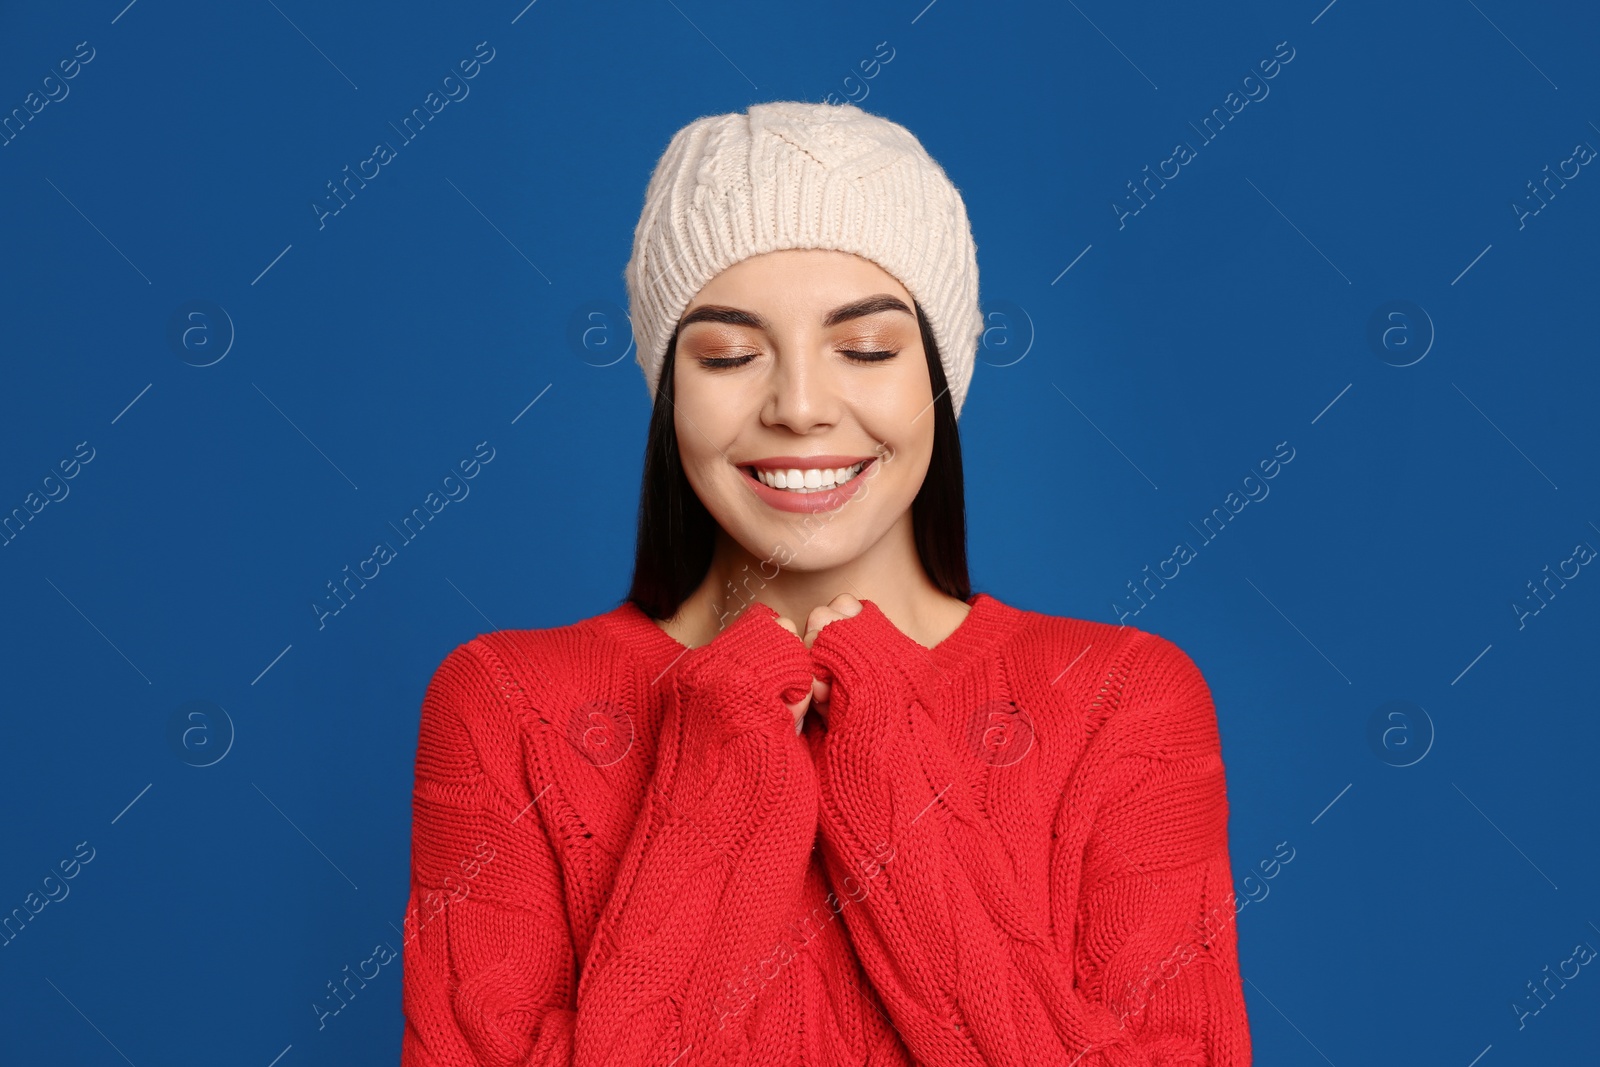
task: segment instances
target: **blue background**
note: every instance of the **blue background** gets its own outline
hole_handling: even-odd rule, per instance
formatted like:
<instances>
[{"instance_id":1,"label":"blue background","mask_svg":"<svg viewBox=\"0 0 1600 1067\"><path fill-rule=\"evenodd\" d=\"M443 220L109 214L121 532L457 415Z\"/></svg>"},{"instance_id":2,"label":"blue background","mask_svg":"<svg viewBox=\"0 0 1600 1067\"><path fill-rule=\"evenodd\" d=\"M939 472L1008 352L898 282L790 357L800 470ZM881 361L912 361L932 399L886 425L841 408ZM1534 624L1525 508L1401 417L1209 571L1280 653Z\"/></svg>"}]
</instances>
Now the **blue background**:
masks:
<instances>
[{"instance_id":1,"label":"blue background","mask_svg":"<svg viewBox=\"0 0 1600 1067\"><path fill-rule=\"evenodd\" d=\"M56 493L0 547L5 626L0 912L10 913L85 841L94 858L0 950L0 1012L7 1062L311 1064L396 1063L402 1027L398 960L318 1029L328 983L402 936L416 724L426 680L449 649L483 631L562 624L610 609L627 591L648 394L632 355L622 275L649 170L676 128L768 99L851 99L910 127L963 191L975 231L990 329L962 416L974 586L1025 608L1131 624L1171 637L1201 665L1216 698L1229 780L1243 975L1261 1064L1535 1064L1592 1062L1600 1032L1600 977L1591 965L1520 1026L1512 1004L1583 942L1600 948L1594 667L1600 583L1591 565L1538 601L1527 588L1599 538L1593 313L1600 178L1588 164L1540 206L1528 185L1600 139L1596 17L1573 3L1033 4L520 3L112 3L7 6L0 50L0 113L11 114L85 40L94 57L1 146L0 514ZM485 440L494 458L356 597L317 624L327 584L355 565ZM494 57L409 144L390 131L482 42ZM382 139L399 144L395 157L335 215L312 207ZM1184 140L1196 155L1140 206L1128 189ZM1184 540L1197 554L1142 606L1129 590ZM1208 142L1193 129L1233 92L1257 95ZM1254 486L1255 498L1207 542L1199 521ZM1269 482L1244 480L1283 441L1294 453ZM1283 41L1294 56L1266 82L1243 82ZM1281 841L1294 860L1260 876Z\"/></svg>"}]
</instances>

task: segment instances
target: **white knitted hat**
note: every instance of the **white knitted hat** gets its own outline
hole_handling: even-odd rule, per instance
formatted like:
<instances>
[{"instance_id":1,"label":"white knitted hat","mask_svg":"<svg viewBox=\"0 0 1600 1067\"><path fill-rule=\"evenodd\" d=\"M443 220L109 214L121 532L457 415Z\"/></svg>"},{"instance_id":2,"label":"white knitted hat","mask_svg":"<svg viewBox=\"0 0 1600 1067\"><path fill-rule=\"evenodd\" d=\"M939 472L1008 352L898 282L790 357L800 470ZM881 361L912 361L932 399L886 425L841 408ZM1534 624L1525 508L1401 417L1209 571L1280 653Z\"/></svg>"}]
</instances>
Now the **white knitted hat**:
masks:
<instances>
[{"instance_id":1,"label":"white knitted hat","mask_svg":"<svg viewBox=\"0 0 1600 1067\"><path fill-rule=\"evenodd\" d=\"M654 400L668 343L689 301L717 274L747 257L781 249L816 248L844 251L871 260L898 280L924 310L936 342L956 415L963 407L982 330L975 243L960 192L907 128L852 105L781 101L752 105L747 112L701 117L675 133L650 177L625 276L637 357Z\"/></svg>"}]
</instances>

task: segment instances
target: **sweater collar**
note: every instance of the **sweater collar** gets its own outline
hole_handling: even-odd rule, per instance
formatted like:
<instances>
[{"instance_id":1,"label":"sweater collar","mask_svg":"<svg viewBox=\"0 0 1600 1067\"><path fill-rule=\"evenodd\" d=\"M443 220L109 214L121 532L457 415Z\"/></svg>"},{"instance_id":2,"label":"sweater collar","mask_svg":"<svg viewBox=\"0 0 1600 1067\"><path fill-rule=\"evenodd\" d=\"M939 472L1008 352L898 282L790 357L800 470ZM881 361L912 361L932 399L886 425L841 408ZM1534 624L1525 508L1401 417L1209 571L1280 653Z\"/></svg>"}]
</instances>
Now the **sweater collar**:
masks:
<instances>
[{"instance_id":1,"label":"sweater collar","mask_svg":"<svg viewBox=\"0 0 1600 1067\"><path fill-rule=\"evenodd\" d=\"M884 618L885 635L892 641L903 642L909 651L926 656L927 662L941 674L954 673L969 663L982 658L1019 627L1023 613L983 591L968 597L969 612L956 629L932 648L925 648L901 632ZM596 618L624 645L645 659L655 675L664 671L691 649L669 634L631 600L625 600L622 604Z\"/></svg>"}]
</instances>

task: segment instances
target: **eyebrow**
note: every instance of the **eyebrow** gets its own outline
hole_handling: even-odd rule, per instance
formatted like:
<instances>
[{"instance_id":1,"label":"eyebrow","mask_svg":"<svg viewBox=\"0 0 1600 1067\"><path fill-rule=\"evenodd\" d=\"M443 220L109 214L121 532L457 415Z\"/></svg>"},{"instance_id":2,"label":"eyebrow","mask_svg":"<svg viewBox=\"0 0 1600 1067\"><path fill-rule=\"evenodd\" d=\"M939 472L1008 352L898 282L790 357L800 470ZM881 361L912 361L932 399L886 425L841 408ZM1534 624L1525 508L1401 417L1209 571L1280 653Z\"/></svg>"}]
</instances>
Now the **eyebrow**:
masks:
<instances>
[{"instance_id":1,"label":"eyebrow","mask_svg":"<svg viewBox=\"0 0 1600 1067\"><path fill-rule=\"evenodd\" d=\"M698 322L711 322L750 327L770 332L771 324L766 318L757 313L729 306L708 304L700 306L684 316L675 327L679 332L687 325ZM902 300L890 294L875 294L868 297L842 305L831 310L823 317L823 326L830 327L854 319L886 311L899 311L911 316L915 314Z\"/></svg>"}]
</instances>

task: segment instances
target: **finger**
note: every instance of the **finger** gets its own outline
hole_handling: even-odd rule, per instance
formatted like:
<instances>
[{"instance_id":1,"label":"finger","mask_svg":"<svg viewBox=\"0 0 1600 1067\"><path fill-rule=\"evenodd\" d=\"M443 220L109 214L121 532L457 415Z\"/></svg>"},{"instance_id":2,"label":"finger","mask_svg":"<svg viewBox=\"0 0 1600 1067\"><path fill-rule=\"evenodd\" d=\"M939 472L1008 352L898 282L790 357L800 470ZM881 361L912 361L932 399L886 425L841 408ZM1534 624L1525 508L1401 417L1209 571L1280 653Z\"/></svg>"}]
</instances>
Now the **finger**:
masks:
<instances>
[{"instance_id":1,"label":"finger","mask_svg":"<svg viewBox=\"0 0 1600 1067\"><path fill-rule=\"evenodd\" d=\"M863 609L861 602L855 597L847 593L842 593L831 600L827 606L846 618L853 617Z\"/></svg>"},{"instance_id":2,"label":"finger","mask_svg":"<svg viewBox=\"0 0 1600 1067\"><path fill-rule=\"evenodd\" d=\"M813 701L815 681L813 679L813 689L805 692L801 699L795 702L783 701L785 706L794 718L796 733L800 733L803 728L804 719Z\"/></svg>"},{"instance_id":3,"label":"finger","mask_svg":"<svg viewBox=\"0 0 1600 1067\"><path fill-rule=\"evenodd\" d=\"M828 623L853 617L863 611L863 606L857 598L847 593L842 593L832 599L828 604L815 607L808 615L804 640L809 649L812 645L816 636Z\"/></svg>"},{"instance_id":4,"label":"finger","mask_svg":"<svg viewBox=\"0 0 1600 1067\"><path fill-rule=\"evenodd\" d=\"M825 604L812 609L807 618L807 629L803 639L808 650L824 626L832 622L846 617Z\"/></svg>"},{"instance_id":5,"label":"finger","mask_svg":"<svg viewBox=\"0 0 1600 1067\"><path fill-rule=\"evenodd\" d=\"M831 691L831 682L821 678L814 678L812 688L812 705L821 719L826 722L828 714Z\"/></svg>"}]
</instances>

